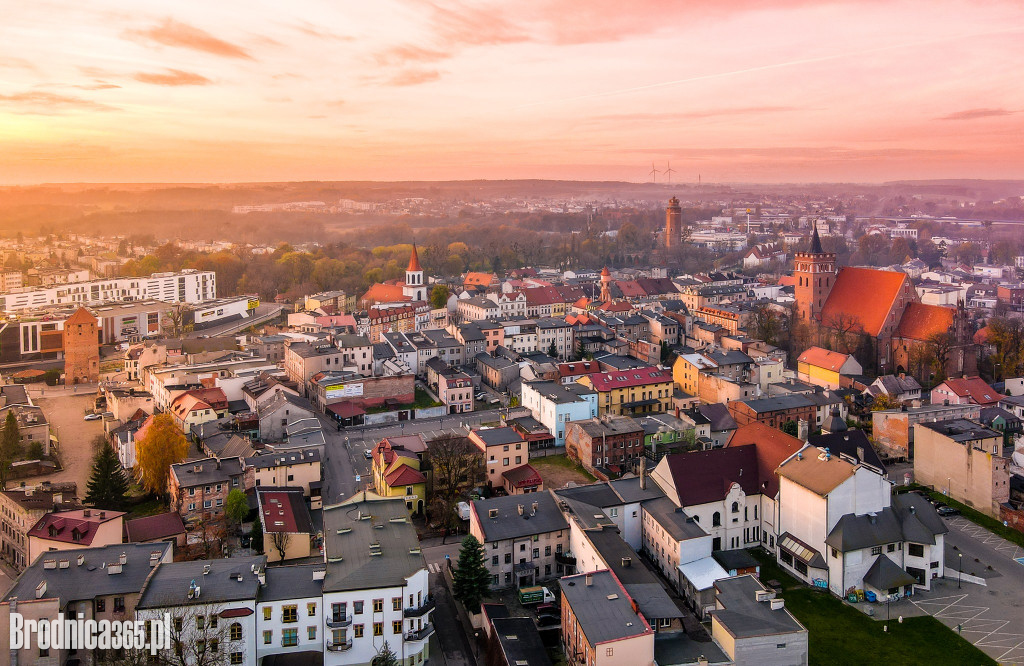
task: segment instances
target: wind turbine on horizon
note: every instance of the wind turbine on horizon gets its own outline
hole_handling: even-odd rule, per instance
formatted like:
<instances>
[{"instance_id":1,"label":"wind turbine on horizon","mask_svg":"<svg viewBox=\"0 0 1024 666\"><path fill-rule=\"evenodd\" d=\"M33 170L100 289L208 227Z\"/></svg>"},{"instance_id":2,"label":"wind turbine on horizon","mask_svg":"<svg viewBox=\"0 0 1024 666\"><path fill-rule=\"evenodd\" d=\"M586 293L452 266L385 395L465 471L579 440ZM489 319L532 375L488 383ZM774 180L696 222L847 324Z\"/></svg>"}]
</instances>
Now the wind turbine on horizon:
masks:
<instances>
[{"instance_id":1,"label":"wind turbine on horizon","mask_svg":"<svg viewBox=\"0 0 1024 666\"><path fill-rule=\"evenodd\" d=\"M671 184L671 174L675 172L675 170L671 168L669 160L667 163L667 167L664 173L667 179L667 183Z\"/></svg>"},{"instance_id":2,"label":"wind turbine on horizon","mask_svg":"<svg viewBox=\"0 0 1024 666\"><path fill-rule=\"evenodd\" d=\"M656 179L657 174L661 172L660 171L656 169L654 162L652 162L652 168L648 175L652 176L652 182L655 183L657 182Z\"/></svg>"}]
</instances>

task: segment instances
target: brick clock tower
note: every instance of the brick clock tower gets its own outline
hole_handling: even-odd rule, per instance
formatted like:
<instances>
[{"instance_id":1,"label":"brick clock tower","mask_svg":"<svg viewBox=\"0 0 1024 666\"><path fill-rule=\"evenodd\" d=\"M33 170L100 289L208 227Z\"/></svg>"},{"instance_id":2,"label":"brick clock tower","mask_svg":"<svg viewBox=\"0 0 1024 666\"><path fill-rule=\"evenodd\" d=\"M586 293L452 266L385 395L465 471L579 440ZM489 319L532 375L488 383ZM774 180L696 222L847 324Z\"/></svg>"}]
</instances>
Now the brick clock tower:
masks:
<instances>
[{"instance_id":1,"label":"brick clock tower","mask_svg":"<svg viewBox=\"0 0 1024 666\"><path fill-rule=\"evenodd\" d=\"M824 253L816 225L812 235L810 252L796 252L794 276L796 278L795 295L800 320L806 323L819 319L822 307L834 284L837 273L836 253ZM872 297L866 293L865 298Z\"/></svg>"},{"instance_id":2,"label":"brick clock tower","mask_svg":"<svg viewBox=\"0 0 1024 666\"><path fill-rule=\"evenodd\" d=\"M99 381L99 351L98 320L86 308L80 308L64 322L63 334L65 377L65 385L86 383L94 383Z\"/></svg>"},{"instance_id":3,"label":"brick clock tower","mask_svg":"<svg viewBox=\"0 0 1024 666\"><path fill-rule=\"evenodd\" d=\"M681 209L679 201L674 195L669 201L666 211L665 238L665 248L674 248L679 246L681 242L682 225L681 222Z\"/></svg>"}]
</instances>

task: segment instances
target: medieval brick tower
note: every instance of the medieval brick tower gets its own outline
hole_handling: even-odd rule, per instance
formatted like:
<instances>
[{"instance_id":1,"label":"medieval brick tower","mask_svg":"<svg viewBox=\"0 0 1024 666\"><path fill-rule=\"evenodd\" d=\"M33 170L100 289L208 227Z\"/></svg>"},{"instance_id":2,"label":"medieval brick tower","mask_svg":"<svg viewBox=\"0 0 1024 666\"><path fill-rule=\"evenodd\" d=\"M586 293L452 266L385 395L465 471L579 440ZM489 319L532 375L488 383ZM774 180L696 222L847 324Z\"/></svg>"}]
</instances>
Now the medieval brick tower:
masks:
<instances>
[{"instance_id":1,"label":"medieval brick tower","mask_svg":"<svg viewBox=\"0 0 1024 666\"><path fill-rule=\"evenodd\" d=\"M837 274L836 253L824 253L816 225L812 235L810 252L796 252L794 277L796 277L795 296L800 320L807 323L819 318L822 307L834 284ZM866 293L866 299L872 296Z\"/></svg>"},{"instance_id":2,"label":"medieval brick tower","mask_svg":"<svg viewBox=\"0 0 1024 666\"><path fill-rule=\"evenodd\" d=\"M94 383L99 381L99 351L98 320L86 308L80 308L64 322L63 336L65 371L65 385L86 383Z\"/></svg>"},{"instance_id":3,"label":"medieval brick tower","mask_svg":"<svg viewBox=\"0 0 1024 666\"><path fill-rule=\"evenodd\" d=\"M665 238L665 248L674 248L680 246L682 232L681 223L681 209L677 198L674 195L669 201L666 211Z\"/></svg>"}]
</instances>

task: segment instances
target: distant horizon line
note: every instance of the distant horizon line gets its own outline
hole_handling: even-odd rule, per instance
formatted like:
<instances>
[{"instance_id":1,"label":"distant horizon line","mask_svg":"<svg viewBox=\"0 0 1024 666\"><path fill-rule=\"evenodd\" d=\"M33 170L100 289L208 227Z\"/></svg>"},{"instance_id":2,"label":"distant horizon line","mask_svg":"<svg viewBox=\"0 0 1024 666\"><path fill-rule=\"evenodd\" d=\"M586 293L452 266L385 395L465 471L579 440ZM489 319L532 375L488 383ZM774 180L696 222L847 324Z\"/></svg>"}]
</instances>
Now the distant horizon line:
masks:
<instances>
[{"instance_id":1,"label":"distant horizon line","mask_svg":"<svg viewBox=\"0 0 1024 666\"><path fill-rule=\"evenodd\" d=\"M697 189L712 186L768 185L815 186L827 185L878 186L895 184L972 182L979 183L1024 183L1024 178L964 178L913 178L878 181L763 181L759 180L659 183L618 180L555 178L479 178L430 180L422 179L383 180L379 179L341 180L323 179L303 180L177 181L80 181L20 183L0 183L0 188L28 188L39 187L125 185L142 186L192 186L297 184L312 183L318 184L331 183L359 184L468 183L484 182L489 183L530 182L629 185L663 189L678 187Z\"/></svg>"}]
</instances>

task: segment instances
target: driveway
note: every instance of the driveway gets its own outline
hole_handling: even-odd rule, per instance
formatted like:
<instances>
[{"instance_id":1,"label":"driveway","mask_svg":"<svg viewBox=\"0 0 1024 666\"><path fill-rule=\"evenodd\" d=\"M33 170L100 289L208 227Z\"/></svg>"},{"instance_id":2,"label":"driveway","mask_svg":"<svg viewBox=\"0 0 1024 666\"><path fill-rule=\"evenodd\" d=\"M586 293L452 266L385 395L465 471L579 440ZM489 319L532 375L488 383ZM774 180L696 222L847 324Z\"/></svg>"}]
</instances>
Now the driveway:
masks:
<instances>
[{"instance_id":1,"label":"driveway","mask_svg":"<svg viewBox=\"0 0 1024 666\"><path fill-rule=\"evenodd\" d=\"M931 592L916 592L912 599L914 605L947 625L1002 664L1024 664L1024 566L1013 558L1024 557L1024 549L961 517L945 520L951 531L946 535L946 580L936 581ZM958 586L956 577L961 564L965 573L984 578L986 586L964 582Z\"/></svg>"}]
</instances>

